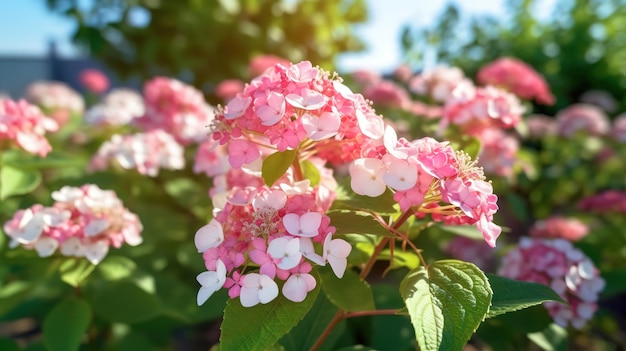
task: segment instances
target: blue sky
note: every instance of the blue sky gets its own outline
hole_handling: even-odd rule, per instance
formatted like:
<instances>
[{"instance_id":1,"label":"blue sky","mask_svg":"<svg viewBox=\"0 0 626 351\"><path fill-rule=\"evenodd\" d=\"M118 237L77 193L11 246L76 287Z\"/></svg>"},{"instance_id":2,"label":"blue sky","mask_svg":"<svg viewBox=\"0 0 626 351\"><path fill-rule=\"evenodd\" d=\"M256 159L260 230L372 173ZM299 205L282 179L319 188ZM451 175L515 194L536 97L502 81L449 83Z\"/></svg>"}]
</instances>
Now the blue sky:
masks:
<instances>
[{"instance_id":1,"label":"blue sky","mask_svg":"<svg viewBox=\"0 0 626 351\"><path fill-rule=\"evenodd\" d=\"M381 71L387 71L396 67L400 62L400 46L399 42L400 28L407 22L421 27L433 23L449 0L369 0L370 12L370 19L367 24L358 26L356 30L368 45L368 50L362 53L342 55L339 60L339 67L341 71L365 68ZM0 55L44 55L47 51L49 41L56 40L60 55L76 55L77 51L72 47L70 36L74 29L72 23L60 16L49 13L45 6L45 0L10 0L8 4L3 4L3 9L0 13L0 46ZM487 14L504 15L504 0L483 0L457 1L461 6L464 15ZM546 12L555 0L542 1L540 12Z\"/></svg>"}]
</instances>

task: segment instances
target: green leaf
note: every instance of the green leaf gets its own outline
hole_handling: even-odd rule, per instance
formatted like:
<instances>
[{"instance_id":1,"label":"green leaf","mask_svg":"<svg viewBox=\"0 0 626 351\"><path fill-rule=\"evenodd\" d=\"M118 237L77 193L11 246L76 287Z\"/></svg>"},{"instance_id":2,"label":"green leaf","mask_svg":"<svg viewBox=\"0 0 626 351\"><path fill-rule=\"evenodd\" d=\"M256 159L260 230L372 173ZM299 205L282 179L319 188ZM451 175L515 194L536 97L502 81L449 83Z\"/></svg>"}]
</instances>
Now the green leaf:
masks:
<instances>
[{"instance_id":1,"label":"green leaf","mask_svg":"<svg viewBox=\"0 0 626 351\"><path fill-rule=\"evenodd\" d=\"M70 298L62 301L52 309L45 319L42 327L45 344L50 351L65 351L78 350L83 336L89 326L91 318L91 311L89 306L85 301L74 298Z\"/></svg>"},{"instance_id":2,"label":"green leaf","mask_svg":"<svg viewBox=\"0 0 626 351\"><path fill-rule=\"evenodd\" d=\"M78 167L83 167L89 159L75 155L64 155L53 150L53 151L46 155L46 157L41 157L26 155L22 152L11 152L4 155L2 164L21 169L34 169L55 168Z\"/></svg>"},{"instance_id":3,"label":"green leaf","mask_svg":"<svg viewBox=\"0 0 626 351\"><path fill-rule=\"evenodd\" d=\"M221 325L220 350L226 351L239 350L262 351L274 344L304 318L313 305L319 292L319 282L315 289L309 292L305 300L297 303L288 300L281 294L271 302L247 308L242 306L239 300L229 300L225 309L223 321ZM315 277L318 282L320 277ZM313 270L312 275L316 275Z\"/></svg>"},{"instance_id":4,"label":"green leaf","mask_svg":"<svg viewBox=\"0 0 626 351\"><path fill-rule=\"evenodd\" d=\"M275 181L285 174L285 173L292 164L295 158L296 154L296 150L288 150L281 152L276 152L271 155L264 160L262 166L262 177L266 185L269 186L273 185Z\"/></svg>"},{"instance_id":5,"label":"green leaf","mask_svg":"<svg viewBox=\"0 0 626 351\"><path fill-rule=\"evenodd\" d=\"M369 234L380 236L394 237L394 235L385 228L371 215L365 212L349 211L341 210L339 211L332 211L326 214L330 217L332 226L336 227L336 235L356 234L360 235Z\"/></svg>"},{"instance_id":6,"label":"green leaf","mask_svg":"<svg viewBox=\"0 0 626 351\"><path fill-rule=\"evenodd\" d=\"M327 267L321 267L318 271L320 275L322 288L326 296L333 304L342 309L349 312L356 311L366 311L375 309L375 305L372 291L368 283L362 280L357 273L347 269L341 279L337 278L331 269ZM351 293L346 293L348 291Z\"/></svg>"},{"instance_id":7,"label":"green leaf","mask_svg":"<svg viewBox=\"0 0 626 351\"><path fill-rule=\"evenodd\" d=\"M97 266L98 270L106 280L119 280L131 276L137 267L135 263L127 257L119 256L108 256Z\"/></svg>"},{"instance_id":8,"label":"green leaf","mask_svg":"<svg viewBox=\"0 0 626 351\"><path fill-rule=\"evenodd\" d=\"M564 302L559 295L547 286L540 284L515 280L491 274L487 274L493 293L492 304L486 318L490 318L502 314L523 309L549 301Z\"/></svg>"},{"instance_id":9,"label":"green leaf","mask_svg":"<svg viewBox=\"0 0 626 351\"><path fill-rule=\"evenodd\" d=\"M371 210L382 215L389 214L394 214L399 211L393 206L397 204L393 197L393 193L388 189L381 195L377 197L362 196L357 194L352 191L349 184L346 186L338 186L336 191L337 197L333 204L333 208L346 208Z\"/></svg>"},{"instance_id":10,"label":"green leaf","mask_svg":"<svg viewBox=\"0 0 626 351\"><path fill-rule=\"evenodd\" d=\"M29 193L35 189L41 183L42 179L41 175L38 171L25 169L16 168L5 164L0 171L0 201L14 195L21 195Z\"/></svg>"},{"instance_id":11,"label":"green leaf","mask_svg":"<svg viewBox=\"0 0 626 351\"><path fill-rule=\"evenodd\" d=\"M472 225L435 225L440 229L447 232L477 240L484 240L483 235L476 226Z\"/></svg>"},{"instance_id":12,"label":"green leaf","mask_svg":"<svg viewBox=\"0 0 626 351\"><path fill-rule=\"evenodd\" d=\"M304 177L310 181L310 185L312 186L316 186L320 183L321 177L320 173L318 169L312 162L308 160L304 160L303 162L302 160L301 166L302 172Z\"/></svg>"},{"instance_id":13,"label":"green leaf","mask_svg":"<svg viewBox=\"0 0 626 351\"><path fill-rule=\"evenodd\" d=\"M61 274L61 279L68 284L74 287L79 286L82 281L94 270L95 266L85 259L81 258L69 258L64 260L59 269Z\"/></svg>"},{"instance_id":14,"label":"green leaf","mask_svg":"<svg viewBox=\"0 0 626 351\"><path fill-rule=\"evenodd\" d=\"M92 304L96 313L105 319L112 322L129 323L134 323L144 321L154 317L160 313L162 305L158 298L153 294L147 292L131 282L125 281L114 282L103 286L94 293L94 299Z\"/></svg>"},{"instance_id":15,"label":"green leaf","mask_svg":"<svg viewBox=\"0 0 626 351\"><path fill-rule=\"evenodd\" d=\"M404 300L414 327L418 344L423 351L438 350L461 350L484 318L488 310L492 295L489 282L483 272L471 263L454 260L437 261L426 268L420 267L410 272L402 281L400 285L400 292Z\"/></svg>"},{"instance_id":16,"label":"green leaf","mask_svg":"<svg viewBox=\"0 0 626 351\"><path fill-rule=\"evenodd\" d=\"M14 340L6 338L0 338L0 350L7 351L19 351L21 350L17 343Z\"/></svg>"},{"instance_id":17,"label":"green leaf","mask_svg":"<svg viewBox=\"0 0 626 351\"><path fill-rule=\"evenodd\" d=\"M540 347L544 351L568 351L568 333L566 329L556 324L552 323L545 329L543 331L532 333L527 334L528 339Z\"/></svg>"},{"instance_id":18,"label":"green leaf","mask_svg":"<svg viewBox=\"0 0 626 351\"><path fill-rule=\"evenodd\" d=\"M376 351L376 349L367 346L361 345L351 345L353 346L344 347L336 351Z\"/></svg>"}]
</instances>

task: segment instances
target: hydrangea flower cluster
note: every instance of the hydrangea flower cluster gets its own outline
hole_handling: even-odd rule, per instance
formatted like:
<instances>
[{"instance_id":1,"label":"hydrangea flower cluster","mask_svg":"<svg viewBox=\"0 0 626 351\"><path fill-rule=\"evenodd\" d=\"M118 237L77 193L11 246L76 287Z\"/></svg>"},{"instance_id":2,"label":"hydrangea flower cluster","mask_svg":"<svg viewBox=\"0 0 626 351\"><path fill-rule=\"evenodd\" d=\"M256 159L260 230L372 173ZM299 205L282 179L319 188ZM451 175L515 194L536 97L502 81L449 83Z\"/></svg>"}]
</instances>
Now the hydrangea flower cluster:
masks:
<instances>
[{"instance_id":1,"label":"hydrangea flower cluster","mask_svg":"<svg viewBox=\"0 0 626 351\"><path fill-rule=\"evenodd\" d=\"M626 214L626 192L617 190L606 190L595 195L584 198L579 203L579 208L582 210L600 214L617 212L618 213Z\"/></svg>"},{"instance_id":2,"label":"hydrangea flower cluster","mask_svg":"<svg viewBox=\"0 0 626 351\"><path fill-rule=\"evenodd\" d=\"M143 116L145 112L145 108L142 96L133 90L124 88L119 88L111 91L105 95L99 103L91 107L86 113L84 119L86 123L101 126L120 126L129 124L136 118Z\"/></svg>"},{"instance_id":3,"label":"hydrangea flower cluster","mask_svg":"<svg viewBox=\"0 0 626 351\"><path fill-rule=\"evenodd\" d=\"M626 113L622 113L616 117L613 121L612 127L610 131L611 137L616 141L620 143L626 143Z\"/></svg>"},{"instance_id":4,"label":"hydrangea flower cluster","mask_svg":"<svg viewBox=\"0 0 626 351\"><path fill-rule=\"evenodd\" d=\"M26 100L38 106L49 116L56 120L60 125L64 125L72 114L81 114L85 109L85 103L83 98L80 94L65 83L54 81L38 81L29 85L26 90Z\"/></svg>"},{"instance_id":5,"label":"hydrangea flower cluster","mask_svg":"<svg viewBox=\"0 0 626 351\"><path fill-rule=\"evenodd\" d=\"M577 241L586 236L589 232L589 226L583 222L576 218L569 218L558 216L554 216L546 219L535 222L530 231L530 236L541 238L559 238L571 241Z\"/></svg>"},{"instance_id":6,"label":"hydrangea flower cluster","mask_svg":"<svg viewBox=\"0 0 626 351\"><path fill-rule=\"evenodd\" d=\"M0 141L4 140L15 144L30 153L44 157L53 149L45 137L45 133L56 131L59 127L56 121L43 115L40 109L36 106L30 104L24 100L16 101L10 99L0 100Z\"/></svg>"},{"instance_id":7,"label":"hydrangea flower cluster","mask_svg":"<svg viewBox=\"0 0 626 351\"><path fill-rule=\"evenodd\" d=\"M490 128L480 132L481 150L478 156L479 163L487 174L491 174L505 177L513 174L513 168L517 160L517 152L520 146L518 139L500 129Z\"/></svg>"},{"instance_id":8,"label":"hydrangea flower cluster","mask_svg":"<svg viewBox=\"0 0 626 351\"><path fill-rule=\"evenodd\" d=\"M146 131L161 129L174 136L177 142L183 145L200 142L207 137L206 126L210 124L213 117L213 108L207 104L202 93L195 88L178 80L164 77L156 77L146 82L143 91L145 106L145 114L134 121Z\"/></svg>"},{"instance_id":9,"label":"hydrangea flower cluster","mask_svg":"<svg viewBox=\"0 0 626 351\"><path fill-rule=\"evenodd\" d=\"M484 130L490 128L498 128L505 129L513 127L520 122L521 117L525 110L516 96L503 90L492 86L480 87L476 87L469 83L460 83L453 91L451 96L446 102L444 108L440 126L442 130L451 124L459 126L463 132L469 135L478 135Z\"/></svg>"},{"instance_id":10,"label":"hydrangea flower cluster","mask_svg":"<svg viewBox=\"0 0 626 351\"><path fill-rule=\"evenodd\" d=\"M286 298L295 302L302 302L317 283L311 274L312 264L323 265L328 263L335 274L341 278L345 271L351 246L343 239L333 239L335 228L331 226L329 217L324 214L328 209L329 203L321 199L320 187L310 187L309 180L297 182L282 182L274 187L236 188L231 191L217 210L213 219L195 233L195 243L199 252L203 254L207 271L198 275L197 279L201 286L197 298L198 305L202 304L216 291L224 287L231 298L239 298L244 307L268 303L279 295L279 287L275 280L284 281L281 291ZM259 266L258 272L247 272L246 267Z\"/></svg>"},{"instance_id":11,"label":"hydrangea flower cluster","mask_svg":"<svg viewBox=\"0 0 626 351\"><path fill-rule=\"evenodd\" d=\"M101 189L95 185L88 184L81 187L72 187L66 186L57 191L52 192L52 197L56 202L50 207L45 207L39 204L34 205L26 209L17 211L11 220L5 223L3 228L5 233L11 238L10 247L14 248L20 245L28 249L35 249L40 257L50 257L58 248L62 256L86 257L93 264L99 263L106 255L110 246L118 248L125 243L132 246L139 245L142 241L141 233L142 227L138 217L124 207L121 201L114 192Z\"/></svg>"},{"instance_id":12,"label":"hydrangea flower cluster","mask_svg":"<svg viewBox=\"0 0 626 351\"><path fill-rule=\"evenodd\" d=\"M455 152L449 144L427 137L410 142L403 138L398 139L394 129L387 127L384 133L384 147L372 150L364 155L368 157L356 159L350 166L351 186L355 193L372 197L381 196L389 186L394 192L394 197L403 211L414 210L419 217L430 214L434 221L443 221L448 224L474 224L480 230L489 246L494 247L502 228L493 223L493 216L498 209L496 196L490 183L486 181L482 170L465 152Z\"/></svg>"},{"instance_id":13,"label":"hydrangea flower cluster","mask_svg":"<svg viewBox=\"0 0 626 351\"><path fill-rule=\"evenodd\" d=\"M556 323L564 328L570 323L575 329L582 329L595 312L597 308L598 293L604 288L605 283L592 261L579 250L573 247L569 241L562 239L547 240L543 239L522 238L518 246L504 256L499 274L514 279L539 283L549 286L563 298L569 305L552 302L546 302L544 305Z\"/></svg>"},{"instance_id":14,"label":"hydrangea flower cluster","mask_svg":"<svg viewBox=\"0 0 626 351\"><path fill-rule=\"evenodd\" d=\"M90 162L90 170L95 171L106 169L113 159L120 166L125 169L135 169L141 174L153 177L157 176L160 169L167 169L176 170L184 168L185 163L183 147L177 143L173 136L162 130L157 129L143 133L138 133L130 135L122 135L116 134L112 136L110 140L102 144L98 151L92 158Z\"/></svg>"},{"instance_id":15,"label":"hydrangea flower cluster","mask_svg":"<svg viewBox=\"0 0 626 351\"><path fill-rule=\"evenodd\" d=\"M375 114L362 95L353 93L338 79L332 80L329 73L311 65L307 60L287 67L279 64L266 70L264 74L254 79L217 114L212 126L214 139L228 146L229 161L234 168L239 168L243 165L252 163L261 157L261 148L266 147L280 151L297 148L302 155L317 155L334 164L349 162L358 157L364 144L383 126L382 118Z\"/></svg>"},{"instance_id":16,"label":"hydrangea flower cluster","mask_svg":"<svg viewBox=\"0 0 626 351\"><path fill-rule=\"evenodd\" d=\"M571 105L557 113L556 117L556 128L559 135L569 138L573 137L576 133L582 131L589 135L598 136L604 135L608 133L610 128L610 123L608 118L604 112L599 107L592 105L579 103Z\"/></svg>"},{"instance_id":17,"label":"hydrangea flower cluster","mask_svg":"<svg viewBox=\"0 0 626 351\"><path fill-rule=\"evenodd\" d=\"M529 100L533 99L542 104L551 105L555 103L555 98L551 93L547 83L542 76L531 67L525 63L514 58L507 57L503 57L492 62L480 69L477 75L477 80L480 84L496 86L511 92L523 99Z\"/></svg>"},{"instance_id":18,"label":"hydrangea flower cluster","mask_svg":"<svg viewBox=\"0 0 626 351\"><path fill-rule=\"evenodd\" d=\"M84 87L91 92L97 94L101 94L105 92L109 88L110 84L108 77L101 71L97 69L86 69L81 71L79 76L79 80Z\"/></svg>"},{"instance_id":19,"label":"hydrangea flower cluster","mask_svg":"<svg viewBox=\"0 0 626 351\"><path fill-rule=\"evenodd\" d=\"M465 76L462 70L457 67L439 66L423 72L410 79L409 84L409 89L416 94L430 97L437 102L444 103L452 97L452 91L461 83L466 84L471 83Z\"/></svg>"}]
</instances>

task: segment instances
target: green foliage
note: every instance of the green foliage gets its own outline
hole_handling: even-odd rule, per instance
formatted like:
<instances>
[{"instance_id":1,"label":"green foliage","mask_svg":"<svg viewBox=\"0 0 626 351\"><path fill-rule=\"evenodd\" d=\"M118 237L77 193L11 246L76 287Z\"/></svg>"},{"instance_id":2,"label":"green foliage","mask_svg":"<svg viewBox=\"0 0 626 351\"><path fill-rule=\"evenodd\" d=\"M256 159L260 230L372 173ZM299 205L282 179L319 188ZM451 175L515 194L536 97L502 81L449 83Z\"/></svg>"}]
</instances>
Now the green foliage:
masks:
<instances>
[{"instance_id":1,"label":"green foliage","mask_svg":"<svg viewBox=\"0 0 626 351\"><path fill-rule=\"evenodd\" d=\"M562 298L551 289L545 285L529 282L518 281L491 274L487 274L488 279L493 292L493 296L487 318L490 318L502 314L515 311L537 305L547 301L553 301L565 303Z\"/></svg>"},{"instance_id":2,"label":"green foliage","mask_svg":"<svg viewBox=\"0 0 626 351\"><path fill-rule=\"evenodd\" d=\"M337 278L329 267L323 267L318 270L320 275L322 288L327 298L336 306L346 311L373 311L375 307L372 291L368 283L364 281L353 271L347 270L341 279Z\"/></svg>"},{"instance_id":3,"label":"green foliage","mask_svg":"<svg viewBox=\"0 0 626 351\"><path fill-rule=\"evenodd\" d=\"M421 267L410 272L401 282L400 289L416 333L417 341L421 350L461 350L487 314L492 297L492 293L489 282L483 272L471 263L453 260L438 261L427 267Z\"/></svg>"},{"instance_id":4,"label":"green foliage","mask_svg":"<svg viewBox=\"0 0 626 351\"><path fill-rule=\"evenodd\" d=\"M91 316L91 310L88 304L83 300L72 298L63 300L52 309L45 319L42 328L43 330L44 342L48 350L53 351L67 351L78 350L84 334L87 330L90 324Z\"/></svg>"},{"instance_id":5,"label":"green foliage","mask_svg":"<svg viewBox=\"0 0 626 351\"><path fill-rule=\"evenodd\" d=\"M249 308L243 307L238 300L229 300L224 313L224 320L221 326L220 349L225 351L236 350L254 350L261 351L274 344L300 322L312 307L317 297L320 288L319 284L308 293L304 301L297 303L288 300L281 295L266 304L262 304Z\"/></svg>"},{"instance_id":6,"label":"green foliage","mask_svg":"<svg viewBox=\"0 0 626 351\"><path fill-rule=\"evenodd\" d=\"M337 229L335 235L356 234L362 235L366 234L370 234L378 236L384 236L393 237L392 233L381 225L372 215L362 212L340 210L338 211L332 211L327 214L330 218L332 223Z\"/></svg>"},{"instance_id":7,"label":"green foliage","mask_svg":"<svg viewBox=\"0 0 626 351\"><path fill-rule=\"evenodd\" d=\"M97 315L111 322L130 323L134 323L141 322L154 317L160 313L162 305L159 298L134 284L128 281L119 281L104 286L94 292L92 303L93 308Z\"/></svg>"},{"instance_id":8,"label":"green foliage","mask_svg":"<svg viewBox=\"0 0 626 351\"><path fill-rule=\"evenodd\" d=\"M60 266L59 270L61 275L61 279L68 284L74 287L78 287L82 281L90 275L93 270L94 270L95 266L85 259L81 258L68 258L63 261Z\"/></svg>"},{"instance_id":9,"label":"green foliage","mask_svg":"<svg viewBox=\"0 0 626 351\"><path fill-rule=\"evenodd\" d=\"M292 164L294 162L296 154L296 150L288 150L281 152L276 152L268 157L263 161L262 170L262 177L266 185L269 186L273 185L286 171Z\"/></svg>"},{"instance_id":10,"label":"green foliage","mask_svg":"<svg viewBox=\"0 0 626 351\"><path fill-rule=\"evenodd\" d=\"M0 170L0 200L3 200L11 196L26 194L34 190L41 183L42 179L41 175L38 171L13 167L14 166L4 165Z\"/></svg>"},{"instance_id":11,"label":"green foliage","mask_svg":"<svg viewBox=\"0 0 626 351\"><path fill-rule=\"evenodd\" d=\"M185 76L199 87L210 87L220 81L229 78L249 78L252 73L246 68L250 59L257 54L272 54L294 61L306 59L327 68L333 68L335 55L342 52L362 50L363 45L353 33L350 25L366 21L367 12L365 0L331 1L289 1L275 0L253 1L154 1L148 0L112 2L105 0L95 1L84 7L73 1L57 0L47 0L50 9L66 17L77 25L72 39L93 56L98 58L123 76L139 75L144 78L156 75ZM147 17L147 24L135 21L138 14ZM110 14L103 18L102 13Z\"/></svg>"},{"instance_id":12,"label":"green foliage","mask_svg":"<svg viewBox=\"0 0 626 351\"><path fill-rule=\"evenodd\" d=\"M542 350L547 351L568 351L568 335L567 330L553 323L546 328L540 332L530 333L527 335L529 339L539 346Z\"/></svg>"}]
</instances>

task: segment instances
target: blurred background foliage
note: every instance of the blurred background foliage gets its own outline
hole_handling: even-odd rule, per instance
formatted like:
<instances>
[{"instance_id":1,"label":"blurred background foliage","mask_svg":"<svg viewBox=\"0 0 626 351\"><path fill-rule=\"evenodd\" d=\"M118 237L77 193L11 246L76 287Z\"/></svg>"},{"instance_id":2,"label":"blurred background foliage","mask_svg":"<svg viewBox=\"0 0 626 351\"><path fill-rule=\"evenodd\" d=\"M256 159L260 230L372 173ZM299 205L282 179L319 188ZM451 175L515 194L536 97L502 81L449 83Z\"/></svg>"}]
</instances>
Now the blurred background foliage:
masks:
<instances>
[{"instance_id":1,"label":"blurred background foliage","mask_svg":"<svg viewBox=\"0 0 626 351\"><path fill-rule=\"evenodd\" d=\"M591 90L605 90L618 99L619 111L626 110L626 96L622 93L626 88L626 5L625 0L557 0L552 13L548 16L538 10L539 0L506 0L507 16L500 18L484 15L463 22L459 7L451 2L432 26L427 28L405 25L402 32L402 46L406 60L413 66L420 67L428 60L460 67L469 77L475 77L479 68L501 56L515 57L527 63L545 76L557 99L555 106L536 106L535 111L550 114L577 101L584 92Z\"/></svg>"},{"instance_id":2,"label":"blurred background foliage","mask_svg":"<svg viewBox=\"0 0 626 351\"><path fill-rule=\"evenodd\" d=\"M174 1L156 0L95 0L88 2L77 0L46 0L48 8L78 23L72 40L86 50L88 54L100 60L122 77L138 76L143 79L157 75L176 76L210 93L215 83L228 78L249 78L247 68L251 58L260 54L272 54L295 62L307 59L326 69L333 69L336 55L343 52L357 51L363 49L363 43L352 33L352 25L364 22L367 18L367 9L365 0L294 1L290 0L178 0Z\"/></svg>"}]
</instances>

